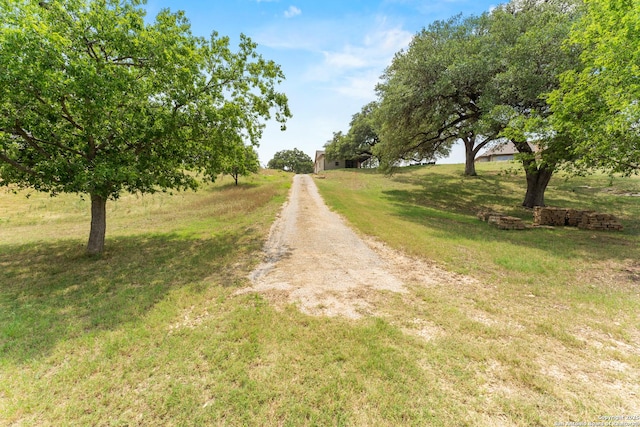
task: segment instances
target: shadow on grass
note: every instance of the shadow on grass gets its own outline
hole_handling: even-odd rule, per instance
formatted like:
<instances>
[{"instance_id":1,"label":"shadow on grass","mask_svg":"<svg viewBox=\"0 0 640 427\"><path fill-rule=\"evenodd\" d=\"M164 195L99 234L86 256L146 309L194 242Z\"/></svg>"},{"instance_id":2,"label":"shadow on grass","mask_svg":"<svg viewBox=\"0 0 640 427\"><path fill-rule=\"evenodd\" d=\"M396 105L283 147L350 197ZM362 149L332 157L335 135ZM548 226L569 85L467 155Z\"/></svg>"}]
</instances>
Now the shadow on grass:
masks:
<instances>
[{"instance_id":1,"label":"shadow on grass","mask_svg":"<svg viewBox=\"0 0 640 427\"><path fill-rule=\"evenodd\" d=\"M404 168L408 171L403 175L395 175L390 178L400 183L407 184L420 189L409 191L403 198L421 205L474 215L485 207L498 206L501 212L528 219L532 219L532 210L521 207L526 190L526 182L524 174L518 172L492 171L483 171L478 176L470 177L455 173L444 174L428 173L416 174L414 168ZM635 218L640 206L637 202L637 198L616 194L617 189L622 194L632 192L633 182L626 182L619 178L616 183L620 188L614 187L601 177L575 177L571 179L555 176L552 180L545 194L546 205L551 206L581 209L588 209ZM589 187L586 183L602 185L602 187Z\"/></svg>"},{"instance_id":2,"label":"shadow on grass","mask_svg":"<svg viewBox=\"0 0 640 427\"><path fill-rule=\"evenodd\" d=\"M524 185L517 180L524 180L523 176L486 175L475 177L435 174L405 174L391 179L404 184L410 184L414 189L381 191L387 200L396 206L396 215L435 230L446 238L467 239L486 242L494 241L546 251L561 259L580 258L596 260L615 259L620 260L637 257L637 237L640 232L640 222L637 214L624 218L625 232L616 232L592 232L573 228L537 229L521 231L507 231L499 230L477 219L476 214L484 208L489 207L508 215L519 217L529 224L534 220L532 210L521 207L521 199L517 198L520 190L524 196ZM582 208L617 214L621 212L638 212L638 206L629 199L615 202L585 197L577 199L567 191L551 191L547 198L548 205Z\"/></svg>"},{"instance_id":3,"label":"shadow on grass","mask_svg":"<svg viewBox=\"0 0 640 427\"><path fill-rule=\"evenodd\" d=\"M236 184L232 181L218 186L217 189L218 191L231 190L243 190L256 188L260 186L260 184L252 182L244 182L241 180Z\"/></svg>"},{"instance_id":4,"label":"shadow on grass","mask_svg":"<svg viewBox=\"0 0 640 427\"><path fill-rule=\"evenodd\" d=\"M441 176L436 176L428 182L419 184L410 178L394 178L399 182L422 186L420 190L390 190L382 192L390 197L401 201L414 203L418 205L460 213L474 215L479 211L491 206L501 206L514 213L522 210L521 201L512 195L510 191L504 190L502 182L491 177L480 177L453 179L445 179Z\"/></svg>"},{"instance_id":5,"label":"shadow on grass","mask_svg":"<svg viewBox=\"0 0 640 427\"><path fill-rule=\"evenodd\" d=\"M261 244L259 237L238 233L218 236L207 239L193 239L175 235L157 235L114 238L108 242L108 249L101 258L90 258L84 255L84 246L75 241L0 246L0 359L10 359L19 363L46 356L59 342L106 330L113 330L125 324L138 321L173 289L212 280L231 287L235 282L232 264L240 251L258 249Z\"/></svg>"}]
</instances>

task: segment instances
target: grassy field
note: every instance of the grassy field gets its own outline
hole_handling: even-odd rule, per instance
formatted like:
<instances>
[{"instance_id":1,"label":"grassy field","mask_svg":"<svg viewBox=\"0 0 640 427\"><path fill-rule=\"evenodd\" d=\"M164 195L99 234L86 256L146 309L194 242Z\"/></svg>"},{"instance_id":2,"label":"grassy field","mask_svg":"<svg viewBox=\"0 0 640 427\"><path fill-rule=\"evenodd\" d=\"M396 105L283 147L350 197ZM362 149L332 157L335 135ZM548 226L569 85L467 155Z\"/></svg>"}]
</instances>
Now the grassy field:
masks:
<instances>
[{"instance_id":1,"label":"grassy field","mask_svg":"<svg viewBox=\"0 0 640 427\"><path fill-rule=\"evenodd\" d=\"M546 196L549 205L590 208L618 215L626 226L623 233L600 233L560 228L502 232L474 218L482 206L531 220L531 212L518 207L523 195L523 176L506 175L495 165L480 165L478 178L463 178L461 165L406 168L390 178L371 171L333 171L317 182L328 204L358 229L414 256L433 260L448 269L475 279L466 285L411 285L409 294L380 294L381 316L357 320L303 316L295 307L275 311L260 295L233 295L260 259L260 247L289 187L291 175L273 173L256 176L235 188L227 179L194 193L124 198L108 205L107 252L97 260L83 256L89 225L88 202L72 196L57 197L0 192L0 425L465 425L546 426L566 422L600 422L604 416L640 416L640 198L623 195L640 192L640 180L600 176L567 180L556 176Z\"/></svg>"},{"instance_id":2,"label":"grassy field","mask_svg":"<svg viewBox=\"0 0 640 427\"><path fill-rule=\"evenodd\" d=\"M509 174L510 164L478 164L479 177L462 177L460 165L402 168L390 179L371 171L336 171L317 181L325 200L364 234L374 236L396 248L420 258L429 258L447 269L473 277L480 283L474 286L454 287L444 284L427 288L415 285L412 297L389 305L389 321L428 336L417 358L433 376L440 376L446 404L435 412L444 425L455 423L474 425L551 425L564 422L598 422L606 415L640 415L640 198L628 195L640 193L640 180L595 176L569 179L558 175L551 183L546 197L547 205L588 209L615 214L624 221L624 233L591 232L570 228L539 228L522 231L502 231L478 220L475 214L483 208L503 212L532 223L532 212L520 207L524 192L524 176Z\"/></svg>"}]
</instances>

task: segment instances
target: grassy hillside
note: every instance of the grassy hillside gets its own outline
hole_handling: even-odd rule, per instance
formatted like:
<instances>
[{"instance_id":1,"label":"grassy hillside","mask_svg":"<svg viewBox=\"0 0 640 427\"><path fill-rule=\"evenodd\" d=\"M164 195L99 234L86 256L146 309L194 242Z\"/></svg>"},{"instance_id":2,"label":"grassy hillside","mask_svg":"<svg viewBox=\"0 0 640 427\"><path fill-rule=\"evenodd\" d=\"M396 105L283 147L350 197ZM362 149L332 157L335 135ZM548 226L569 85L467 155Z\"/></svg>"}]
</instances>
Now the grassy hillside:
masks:
<instances>
[{"instance_id":1,"label":"grassy hillside","mask_svg":"<svg viewBox=\"0 0 640 427\"><path fill-rule=\"evenodd\" d=\"M416 286L410 305L404 300L395 305L395 316L422 324L430 337L419 357L433 375L442 374L445 389L451 389L449 410L464 401L470 425L476 418L483 425L515 424L544 426L563 421L597 422L602 414L637 414L640 409L640 243L640 196L640 179L599 176L580 178L554 177L547 192L547 205L588 209L614 214L622 219L626 231L609 233L579 230L575 228L539 228L522 231L502 231L478 220L475 213L486 208L519 217L532 224L532 211L520 207L525 189L524 175L508 173L514 164L478 164L479 177L463 177L460 165L403 168L390 178L371 171L336 171L317 181L326 202L364 234L371 235L416 257L431 259L448 269L479 279L479 285L464 287L442 284L428 288Z\"/></svg>"},{"instance_id":2,"label":"grassy hillside","mask_svg":"<svg viewBox=\"0 0 640 427\"><path fill-rule=\"evenodd\" d=\"M276 173L259 175L237 188L226 179L197 193L163 194L141 197L129 196L108 205L107 252L99 259L86 259L84 251L89 226L88 203L75 197L0 193L0 425L488 425L551 425L562 422L597 422L602 415L638 415L640 390L640 198L621 195L640 191L640 180L591 177L574 180L553 179L548 204L596 209L620 215L626 228L623 233L598 233L556 228L508 232L496 230L474 218L481 205L531 220L531 212L519 208L524 177L504 175L494 166L479 166L479 178L462 178L460 165L403 169L390 179L371 171L335 171L316 181L329 204L360 230L420 258L430 259L473 280L456 284L411 285L409 294L380 294L381 316L355 321L304 316L294 306L279 312L257 295L233 295L260 258L260 247L289 187L291 175Z\"/></svg>"},{"instance_id":3,"label":"grassy hillside","mask_svg":"<svg viewBox=\"0 0 640 427\"><path fill-rule=\"evenodd\" d=\"M537 229L518 233L500 232L490 226L478 222L476 215L482 209L493 210L521 218L530 224L534 221L532 211L521 206L525 191L525 177L510 163L478 164L479 177L464 177L461 173L460 165L445 165L401 168L391 178L373 171L340 171L328 174L326 179L317 181L325 200L365 234L374 235L412 254L429 257L456 271L475 274L489 274L503 263L500 259L507 255L516 265L505 267L508 274L538 272L543 274L551 268L559 268L571 260L593 261L638 259L636 249L640 232L640 197L633 197L628 194L640 194L640 178L611 178L607 176L593 176L582 178L553 177L546 194L546 205L582 209L590 209L617 215L626 227L623 233L584 232L573 228ZM532 251L548 256L533 257Z\"/></svg>"}]
</instances>

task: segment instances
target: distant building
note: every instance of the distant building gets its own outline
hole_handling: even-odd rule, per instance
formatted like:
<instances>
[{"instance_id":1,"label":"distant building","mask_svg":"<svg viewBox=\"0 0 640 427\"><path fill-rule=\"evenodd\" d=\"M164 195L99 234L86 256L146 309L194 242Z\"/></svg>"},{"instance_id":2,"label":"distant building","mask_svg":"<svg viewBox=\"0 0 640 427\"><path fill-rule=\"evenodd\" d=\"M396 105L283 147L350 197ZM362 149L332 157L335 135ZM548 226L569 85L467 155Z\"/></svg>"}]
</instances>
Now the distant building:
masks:
<instances>
[{"instance_id":1,"label":"distant building","mask_svg":"<svg viewBox=\"0 0 640 427\"><path fill-rule=\"evenodd\" d=\"M315 155L314 168L314 173L318 173L327 170L347 168L361 168L361 162L356 160L337 159L337 160L327 158L324 150L318 150Z\"/></svg>"},{"instance_id":2,"label":"distant building","mask_svg":"<svg viewBox=\"0 0 640 427\"><path fill-rule=\"evenodd\" d=\"M514 160L514 156L519 153L515 146L512 142L506 142L495 146L487 150L482 154L475 159L476 162L486 162L505 161L509 161ZM530 146L534 152L538 151L537 147L529 142Z\"/></svg>"}]
</instances>

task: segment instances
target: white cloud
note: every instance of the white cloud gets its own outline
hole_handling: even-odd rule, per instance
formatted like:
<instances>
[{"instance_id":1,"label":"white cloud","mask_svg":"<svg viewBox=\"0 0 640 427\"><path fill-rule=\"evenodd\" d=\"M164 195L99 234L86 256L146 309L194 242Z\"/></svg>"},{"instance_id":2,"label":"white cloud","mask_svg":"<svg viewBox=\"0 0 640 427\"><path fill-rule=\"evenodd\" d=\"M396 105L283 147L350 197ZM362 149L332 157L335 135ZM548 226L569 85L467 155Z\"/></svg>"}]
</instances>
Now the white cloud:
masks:
<instances>
[{"instance_id":1,"label":"white cloud","mask_svg":"<svg viewBox=\"0 0 640 427\"><path fill-rule=\"evenodd\" d=\"M383 68L389 65L395 53L408 46L413 36L412 34L399 28L383 29L385 28L376 28L356 42L339 45L332 49L330 48L321 50L324 59L323 63L317 65L324 67L343 70L368 68L369 67Z\"/></svg>"},{"instance_id":2,"label":"white cloud","mask_svg":"<svg viewBox=\"0 0 640 427\"><path fill-rule=\"evenodd\" d=\"M364 103L369 101L375 99L375 87L379 80L380 73L376 70L368 70L361 73L356 73L350 76L346 77L342 83L333 88L334 91L339 94L350 98L362 100Z\"/></svg>"},{"instance_id":3,"label":"white cloud","mask_svg":"<svg viewBox=\"0 0 640 427\"><path fill-rule=\"evenodd\" d=\"M413 37L413 34L400 28L393 28L389 29L383 29L369 34L365 37L364 44L369 48L373 47L385 55L391 54L392 55L409 44Z\"/></svg>"},{"instance_id":4,"label":"white cloud","mask_svg":"<svg viewBox=\"0 0 640 427\"><path fill-rule=\"evenodd\" d=\"M352 43L337 45L335 49L322 50L322 60L309 67L303 76L304 80L314 83L325 83L330 86L330 90L344 96L366 100L375 98L375 86L384 70L391 62L395 53L408 46L413 35L399 27L387 27L385 19L379 18L364 37Z\"/></svg>"},{"instance_id":5,"label":"white cloud","mask_svg":"<svg viewBox=\"0 0 640 427\"><path fill-rule=\"evenodd\" d=\"M324 64L328 66L335 67L341 69L357 68L366 67L368 64L365 58L358 55L358 52L353 52L348 47L342 52L323 52L325 59Z\"/></svg>"},{"instance_id":6,"label":"white cloud","mask_svg":"<svg viewBox=\"0 0 640 427\"><path fill-rule=\"evenodd\" d=\"M301 15L302 11L298 8L294 6L290 6L284 13L284 16L287 18L292 18L296 16Z\"/></svg>"}]
</instances>

